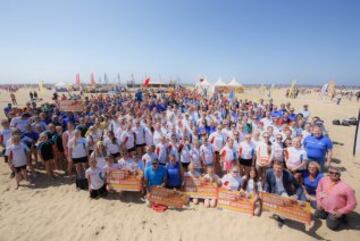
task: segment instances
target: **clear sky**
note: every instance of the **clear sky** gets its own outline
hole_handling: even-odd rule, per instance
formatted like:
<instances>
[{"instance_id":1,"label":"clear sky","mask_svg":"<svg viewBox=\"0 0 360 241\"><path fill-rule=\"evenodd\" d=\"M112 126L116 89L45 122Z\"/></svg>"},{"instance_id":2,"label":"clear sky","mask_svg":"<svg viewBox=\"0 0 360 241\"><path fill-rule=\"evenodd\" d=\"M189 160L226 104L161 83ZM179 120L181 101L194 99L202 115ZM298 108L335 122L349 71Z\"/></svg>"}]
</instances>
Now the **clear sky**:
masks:
<instances>
[{"instance_id":1,"label":"clear sky","mask_svg":"<svg viewBox=\"0 0 360 241\"><path fill-rule=\"evenodd\" d=\"M76 73L80 73L82 82L88 82L93 71L97 78L106 72L111 82L120 73L122 81L129 80L132 72L137 80L143 79L146 73L157 81L161 75L162 82L171 78L176 78L188 83L196 80L201 75L205 75L212 83L220 77L227 82L234 76L240 82L249 84L262 83L289 83L294 79L303 84L321 84L332 78L341 84L360 84L360 0L217 0L141 0L116 1L108 0L40 0L0 0L0 83L39 82L74 81Z\"/></svg>"}]
</instances>

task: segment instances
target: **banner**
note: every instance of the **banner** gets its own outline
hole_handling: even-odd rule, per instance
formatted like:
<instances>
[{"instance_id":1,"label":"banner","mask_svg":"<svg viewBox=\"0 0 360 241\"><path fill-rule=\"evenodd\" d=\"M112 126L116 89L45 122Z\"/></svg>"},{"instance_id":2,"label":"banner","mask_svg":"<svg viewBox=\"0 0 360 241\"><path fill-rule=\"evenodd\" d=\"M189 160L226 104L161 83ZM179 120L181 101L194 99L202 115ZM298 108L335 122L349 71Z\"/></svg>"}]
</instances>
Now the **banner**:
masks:
<instances>
[{"instance_id":1,"label":"banner","mask_svg":"<svg viewBox=\"0 0 360 241\"><path fill-rule=\"evenodd\" d=\"M118 191L127 191L140 192L143 188L143 184L142 180L143 176L143 172L142 171L138 171L135 175L127 170L117 169L119 170L111 170L108 175L107 180L108 187L113 190Z\"/></svg>"},{"instance_id":2,"label":"banner","mask_svg":"<svg viewBox=\"0 0 360 241\"><path fill-rule=\"evenodd\" d=\"M206 181L201 178L197 178L186 176L185 179L184 191L188 196L192 198L211 199L217 199L218 195L218 188L216 184L217 183L211 183Z\"/></svg>"},{"instance_id":3,"label":"banner","mask_svg":"<svg viewBox=\"0 0 360 241\"><path fill-rule=\"evenodd\" d=\"M245 213L247 214L254 215L255 205L255 197L247 198L244 192L236 191L232 191L221 188L220 187L218 194L218 202L217 207L226 209L237 212Z\"/></svg>"},{"instance_id":4,"label":"banner","mask_svg":"<svg viewBox=\"0 0 360 241\"><path fill-rule=\"evenodd\" d=\"M149 194L148 195L148 200L152 203L160 204L165 206L178 208L182 208L183 206L188 204L189 200L188 196L181 192L156 186L152 187Z\"/></svg>"},{"instance_id":5,"label":"banner","mask_svg":"<svg viewBox=\"0 0 360 241\"><path fill-rule=\"evenodd\" d=\"M59 105L60 111L67 112L80 112L84 111L85 107L84 101L82 100L63 100L59 102Z\"/></svg>"},{"instance_id":6,"label":"banner","mask_svg":"<svg viewBox=\"0 0 360 241\"><path fill-rule=\"evenodd\" d=\"M312 215L311 210L310 203L297 201L287 197L282 197L278 195L264 192L260 192L260 197L262 200L263 210L270 211L280 216L299 222L309 225L312 219Z\"/></svg>"}]
</instances>

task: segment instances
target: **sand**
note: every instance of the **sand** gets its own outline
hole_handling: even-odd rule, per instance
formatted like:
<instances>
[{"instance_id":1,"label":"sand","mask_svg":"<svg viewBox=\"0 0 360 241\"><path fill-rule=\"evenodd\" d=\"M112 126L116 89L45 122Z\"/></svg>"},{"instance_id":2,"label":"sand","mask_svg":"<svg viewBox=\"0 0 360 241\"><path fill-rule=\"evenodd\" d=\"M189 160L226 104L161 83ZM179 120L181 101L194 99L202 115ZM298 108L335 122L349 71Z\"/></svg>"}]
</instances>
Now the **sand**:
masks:
<instances>
[{"instance_id":1,"label":"sand","mask_svg":"<svg viewBox=\"0 0 360 241\"><path fill-rule=\"evenodd\" d=\"M111 195L106 199L90 200L87 191L76 191L73 180L62 177L55 180L50 180L41 172L40 176L35 180L35 187L31 188L25 187L15 190L15 180L9 178L9 170L1 159L0 168L0 241L22 240L37 241L59 240L63 241L88 240L164 240L168 241L217 240L347 240L359 240L360 220L360 205L350 217L348 227L338 232L329 231L324 222L316 221L312 229L306 231L303 224L287 221L281 230L266 212L260 217L255 217L214 209L206 209L201 206L192 205L187 209L181 211L175 210L169 210L163 213L157 213L146 207L142 200L134 195L128 195L121 199L116 195ZM331 121L335 118L344 118L357 115L360 104L355 102L343 101L340 105L336 105L328 100L321 100L315 94L300 97L292 102L297 109L305 103L309 104L312 115L317 115L325 120L333 140L345 144L342 146L334 145L334 153L335 165L339 166L344 170L342 179L353 187L356 192L357 199L360 200L360 157L354 158L352 154L352 150L355 127L332 126ZM272 91L275 104L289 101L284 97L285 89ZM29 89L22 89L16 93L19 104L23 105L29 98ZM3 117L2 109L10 99L8 93L0 89L0 99L1 117ZM257 99L261 97L257 91L249 91L248 95L243 93L242 98ZM50 101L51 92L47 91L39 96Z\"/></svg>"}]
</instances>

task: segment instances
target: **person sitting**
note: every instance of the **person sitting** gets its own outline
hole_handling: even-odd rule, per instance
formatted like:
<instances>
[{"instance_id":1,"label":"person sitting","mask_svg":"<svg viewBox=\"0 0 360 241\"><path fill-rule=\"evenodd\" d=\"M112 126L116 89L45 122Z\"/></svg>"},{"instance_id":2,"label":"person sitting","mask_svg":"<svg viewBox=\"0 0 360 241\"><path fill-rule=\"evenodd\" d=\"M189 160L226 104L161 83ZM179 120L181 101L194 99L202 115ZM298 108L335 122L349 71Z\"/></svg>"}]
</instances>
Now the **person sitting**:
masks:
<instances>
[{"instance_id":1,"label":"person sitting","mask_svg":"<svg viewBox=\"0 0 360 241\"><path fill-rule=\"evenodd\" d=\"M242 186L242 178L240 174L239 168L238 166L234 166L233 168L232 166L231 172L225 175L224 176L221 180L222 184L222 188L223 187L228 190L239 191Z\"/></svg>"},{"instance_id":2,"label":"person sitting","mask_svg":"<svg viewBox=\"0 0 360 241\"><path fill-rule=\"evenodd\" d=\"M218 186L222 185L221 184L221 181L219 177L215 174L214 167L210 166L208 166L207 169L207 174L204 175L203 179L208 182L213 183L214 183ZM215 199L205 199L204 201L204 205L207 209L208 208L210 207L215 208L217 204L217 199L213 198Z\"/></svg>"},{"instance_id":3,"label":"person sitting","mask_svg":"<svg viewBox=\"0 0 360 241\"><path fill-rule=\"evenodd\" d=\"M146 188L146 189L149 193L151 187L154 186L160 186L164 187L166 183L167 175L166 177L167 170L166 172L166 167L162 165L159 165L159 163L158 159L153 159L152 161L152 165L146 168L145 171L144 176Z\"/></svg>"},{"instance_id":4,"label":"person sitting","mask_svg":"<svg viewBox=\"0 0 360 241\"><path fill-rule=\"evenodd\" d=\"M260 180L259 181L259 176L256 168L255 167L251 167L248 175L243 176L242 189L249 195L257 194L258 192L262 191L262 184Z\"/></svg>"},{"instance_id":5,"label":"person sitting","mask_svg":"<svg viewBox=\"0 0 360 241\"><path fill-rule=\"evenodd\" d=\"M316 191L317 209L314 214L316 218L326 219L326 223L328 228L332 230L337 230L340 226L345 220L346 215L351 213L356 207L357 203L354 191L350 186L343 182L340 178L341 174L339 169L330 165L329 170L329 176L325 177L321 179L317 188Z\"/></svg>"},{"instance_id":6,"label":"person sitting","mask_svg":"<svg viewBox=\"0 0 360 241\"><path fill-rule=\"evenodd\" d=\"M320 181L323 177L323 173L321 172L320 171L320 166L317 162L313 161L310 161L307 169L303 174L303 187L305 198L305 200L310 201L311 206L316 209L316 190Z\"/></svg>"}]
</instances>

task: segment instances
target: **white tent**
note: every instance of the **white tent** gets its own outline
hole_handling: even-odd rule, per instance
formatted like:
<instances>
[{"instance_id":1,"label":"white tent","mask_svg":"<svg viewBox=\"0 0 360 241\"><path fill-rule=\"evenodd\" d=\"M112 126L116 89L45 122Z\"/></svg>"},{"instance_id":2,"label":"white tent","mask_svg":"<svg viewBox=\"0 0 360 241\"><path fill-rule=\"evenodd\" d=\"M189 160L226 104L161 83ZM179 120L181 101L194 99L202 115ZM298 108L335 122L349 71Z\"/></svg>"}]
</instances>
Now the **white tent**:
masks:
<instances>
[{"instance_id":1,"label":"white tent","mask_svg":"<svg viewBox=\"0 0 360 241\"><path fill-rule=\"evenodd\" d=\"M214 84L214 86L226 86L226 83L224 82L223 81L220 77Z\"/></svg>"},{"instance_id":2,"label":"white tent","mask_svg":"<svg viewBox=\"0 0 360 241\"><path fill-rule=\"evenodd\" d=\"M67 86L67 84L65 82L61 81L57 83L54 85L56 88L66 88Z\"/></svg>"},{"instance_id":3,"label":"white tent","mask_svg":"<svg viewBox=\"0 0 360 241\"><path fill-rule=\"evenodd\" d=\"M242 87L242 85L238 82L237 82L235 78L233 78L228 84L229 86Z\"/></svg>"}]
</instances>

